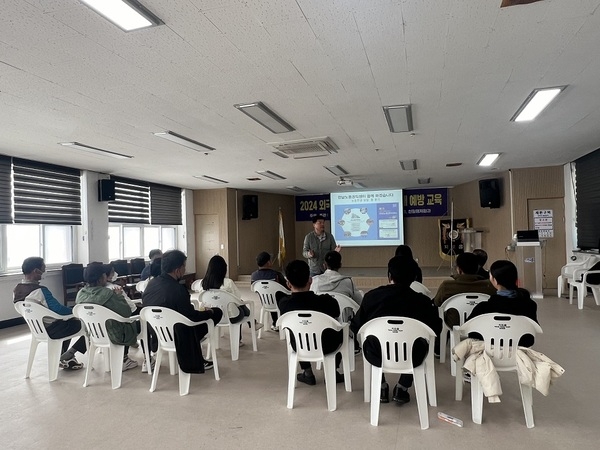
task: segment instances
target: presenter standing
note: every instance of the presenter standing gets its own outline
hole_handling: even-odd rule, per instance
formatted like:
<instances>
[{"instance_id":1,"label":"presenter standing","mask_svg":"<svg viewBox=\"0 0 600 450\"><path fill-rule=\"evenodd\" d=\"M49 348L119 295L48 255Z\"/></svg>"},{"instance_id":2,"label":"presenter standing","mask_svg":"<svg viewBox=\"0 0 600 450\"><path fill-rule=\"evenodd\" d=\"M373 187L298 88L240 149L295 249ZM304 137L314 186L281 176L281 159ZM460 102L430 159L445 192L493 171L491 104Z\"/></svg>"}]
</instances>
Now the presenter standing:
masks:
<instances>
[{"instance_id":1,"label":"presenter standing","mask_svg":"<svg viewBox=\"0 0 600 450\"><path fill-rule=\"evenodd\" d=\"M319 275L324 272L324 259L326 254L330 251L341 251L341 246L337 245L333 235L325 231L325 220L323 216L317 215L312 219L314 231L309 232L304 238L303 249L303 256L307 258L311 276Z\"/></svg>"}]
</instances>

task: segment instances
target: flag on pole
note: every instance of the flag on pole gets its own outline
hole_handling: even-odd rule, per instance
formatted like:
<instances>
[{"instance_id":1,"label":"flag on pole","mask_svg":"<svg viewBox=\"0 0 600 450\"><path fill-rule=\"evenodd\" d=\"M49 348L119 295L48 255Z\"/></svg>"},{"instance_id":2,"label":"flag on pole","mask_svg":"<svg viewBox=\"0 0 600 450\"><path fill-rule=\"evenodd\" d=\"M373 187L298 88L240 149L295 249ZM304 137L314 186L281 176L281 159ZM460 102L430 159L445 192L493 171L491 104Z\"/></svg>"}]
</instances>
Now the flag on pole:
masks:
<instances>
[{"instance_id":1,"label":"flag on pole","mask_svg":"<svg viewBox=\"0 0 600 450\"><path fill-rule=\"evenodd\" d=\"M283 221L281 209L279 209L279 234L278 251L278 255L277 257L279 262L280 268L283 267L283 263L286 255L285 240Z\"/></svg>"}]
</instances>

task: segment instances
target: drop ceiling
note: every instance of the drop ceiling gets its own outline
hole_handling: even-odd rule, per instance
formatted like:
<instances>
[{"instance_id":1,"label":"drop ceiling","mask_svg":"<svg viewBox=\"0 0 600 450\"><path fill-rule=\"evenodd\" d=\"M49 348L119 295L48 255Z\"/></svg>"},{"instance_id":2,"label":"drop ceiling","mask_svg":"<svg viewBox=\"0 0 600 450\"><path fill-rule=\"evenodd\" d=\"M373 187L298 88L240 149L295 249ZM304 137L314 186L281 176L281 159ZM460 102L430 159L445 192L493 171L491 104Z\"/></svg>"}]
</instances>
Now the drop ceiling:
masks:
<instances>
[{"instance_id":1,"label":"drop ceiling","mask_svg":"<svg viewBox=\"0 0 600 450\"><path fill-rule=\"evenodd\" d=\"M341 165L353 178L370 188L417 188L419 178L431 178L431 186L452 186L513 168L563 164L600 147L600 0L548 0L500 9L501 0L177 0L140 0L166 24L127 34L76 0L3 0L0 11L0 153L194 189L222 187L194 176L207 175L230 182L225 187L292 194L285 186L298 186L309 193L336 191L338 178L322 166ZM270 143L328 136L340 149L328 156L307 159L279 158ZM510 118L535 87L569 86L533 123L510 123ZM295 131L275 135L232 106L260 100L291 124ZM415 133L390 133L381 106L411 104ZM152 135L167 129L217 149L204 154ZM73 141L134 157L127 160L116 160L57 145ZM493 169L475 166L483 153L503 153ZM247 180L266 170L282 175L286 180ZM417 171L403 171L398 161L417 159ZM462 166L447 168L446 163L462 162Z\"/></svg>"}]
</instances>

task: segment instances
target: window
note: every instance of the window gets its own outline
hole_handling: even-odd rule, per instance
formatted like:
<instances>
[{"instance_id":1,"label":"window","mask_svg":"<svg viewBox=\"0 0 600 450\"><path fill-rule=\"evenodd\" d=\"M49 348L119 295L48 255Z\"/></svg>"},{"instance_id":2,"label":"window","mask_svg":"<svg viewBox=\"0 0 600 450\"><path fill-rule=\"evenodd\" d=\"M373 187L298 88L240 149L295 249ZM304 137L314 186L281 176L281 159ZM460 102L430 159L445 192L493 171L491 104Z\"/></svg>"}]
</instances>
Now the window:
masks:
<instances>
[{"instance_id":1,"label":"window","mask_svg":"<svg viewBox=\"0 0 600 450\"><path fill-rule=\"evenodd\" d=\"M121 224L111 224L109 227L109 260L124 259L129 259L139 257L147 258L150 250L157 248L164 251L177 248L177 231L176 226L159 226L143 225Z\"/></svg>"},{"instance_id":2,"label":"window","mask_svg":"<svg viewBox=\"0 0 600 450\"><path fill-rule=\"evenodd\" d=\"M2 266L6 272L19 269L24 259L31 256L40 256L44 258L47 266L58 266L72 262L73 246L73 230L71 226L51 225L2 225L2 232L6 237L6 243L3 247L2 258Z\"/></svg>"}]
</instances>

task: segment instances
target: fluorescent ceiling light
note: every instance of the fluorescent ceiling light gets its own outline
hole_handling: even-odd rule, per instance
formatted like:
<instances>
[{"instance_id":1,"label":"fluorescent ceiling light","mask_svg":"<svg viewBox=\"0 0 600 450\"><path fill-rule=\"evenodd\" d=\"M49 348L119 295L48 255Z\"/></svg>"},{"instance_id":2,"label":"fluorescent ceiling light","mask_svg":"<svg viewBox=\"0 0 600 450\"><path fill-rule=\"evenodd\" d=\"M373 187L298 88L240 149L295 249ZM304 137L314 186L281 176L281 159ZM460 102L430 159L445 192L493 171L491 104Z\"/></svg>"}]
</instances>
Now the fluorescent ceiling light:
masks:
<instances>
[{"instance_id":1,"label":"fluorescent ceiling light","mask_svg":"<svg viewBox=\"0 0 600 450\"><path fill-rule=\"evenodd\" d=\"M280 157L286 159L290 157L284 153L279 151L274 151L276 152L271 152L274 154Z\"/></svg>"},{"instance_id":2,"label":"fluorescent ceiling light","mask_svg":"<svg viewBox=\"0 0 600 450\"><path fill-rule=\"evenodd\" d=\"M412 113L410 104L405 105L384 106L383 109L390 131L394 133L413 131Z\"/></svg>"},{"instance_id":3,"label":"fluorescent ceiling light","mask_svg":"<svg viewBox=\"0 0 600 450\"><path fill-rule=\"evenodd\" d=\"M274 172L270 171L266 170L268 171L259 171L255 172L265 177L270 178L276 180L283 180L287 178L285 177L284 177Z\"/></svg>"},{"instance_id":4,"label":"fluorescent ceiling light","mask_svg":"<svg viewBox=\"0 0 600 450\"><path fill-rule=\"evenodd\" d=\"M431 180L431 178L418 178L418 184L429 184Z\"/></svg>"},{"instance_id":5,"label":"fluorescent ceiling light","mask_svg":"<svg viewBox=\"0 0 600 450\"><path fill-rule=\"evenodd\" d=\"M272 132L276 134L289 132L296 130L292 126L270 109L262 102L258 101L258 102L243 104L236 104L233 106Z\"/></svg>"},{"instance_id":6,"label":"fluorescent ceiling light","mask_svg":"<svg viewBox=\"0 0 600 450\"><path fill-rule=\"evenodd\" d=\"M300 187L296 186L287 186L286 188L292 191L299 192L305 192L306 190Z\"/></svg>"},{"instance_id":7,"label":"fluorescent ceiling light","mask_svg":"<svg viewBox=\"0 0 600 450\"><path fill-rule=\"evenodd\" d=\"M158 25L163 23L158 17L153 14L136 0L80 0L86 5L126 32Z\"/></svg>"},{"instance_id":8,"label":"fluorescent ceiling light","mask_svg":"<svg viewBox=\"0 0 600 450\"><path fill-rule=\"evenodd\" d=\"M228 181L223 180L213 177L206 175L203 175L199 176L194 176L194 178L200 179L206 181L207 181L218 184L228 184Z\"/></svg>"},{"instance_id":9,"label":"fluorescent ceiling light","mask_svg":"<svg viewBox=\"0 0 600 450\"><path fill-rule=\"evenodd\" d=\"M567 86L561 86L539 89L534 89L510 120L517 122L530 121L535 119L554 99L558 94L564 90Z\"/></svg>"},{"instance_id":10,"label":"fluorescent ceiling light","mask_svg":"<svg viewBox=\"0 0 600 450\"><path fill-rule=\"evenodd\" d=\"M323 166L324 168L333 174L337 176L349 175L348 174L348 172L342 167L338 165L335 165L331 166Z\"/></svg>"},{"instance_id":11,"label":"fluorescent ceiling light","mask_svg":"<svg viewBox=\"0 0 600 450\"><path fill-rule=\"evenodd\" d=\"M485 167L491 166L498 158L500 155L500 153L487 153L489 154L485 154L478 160L477 165Z\"/></svg>"},{"instance_id":12,"label":"fluorescent ceiling light","mask_svg":"<svg viewBox=\"0 0 600 450\"><path fill-rule=\"evenodd\" d=\"M413 160L406 160L400 161L400 164L403 170L416 170L417 168L417 162L414 158Z\"/></svg>"},{"instance_id":13,"label":"fluorescent ceiling light","mask_svg":"<svg viewBox=\"0 0 600 450\"><path fill-rule=\"evenodd\" d=\"M171 141L183 146L185 146L199 152L213 151L216 149L207 145L196 141L171 131L165 131L163 132L152 133L156 136L163 138Z\"/></svg>"},{"instance_id":14,"label":"fluorescent ceiling light","mask_svg":"<svg viewBox=\"0 0 600 450\"><path fill-rule=\"evenodd\" d=\"M83 144L76 142L64 142L59 144L64 146L77 149L96 154L103 156L106 156L118 159L128 159L133 158L133 156L122 154L101 149Z\"/></svg>"}]
</instances>

